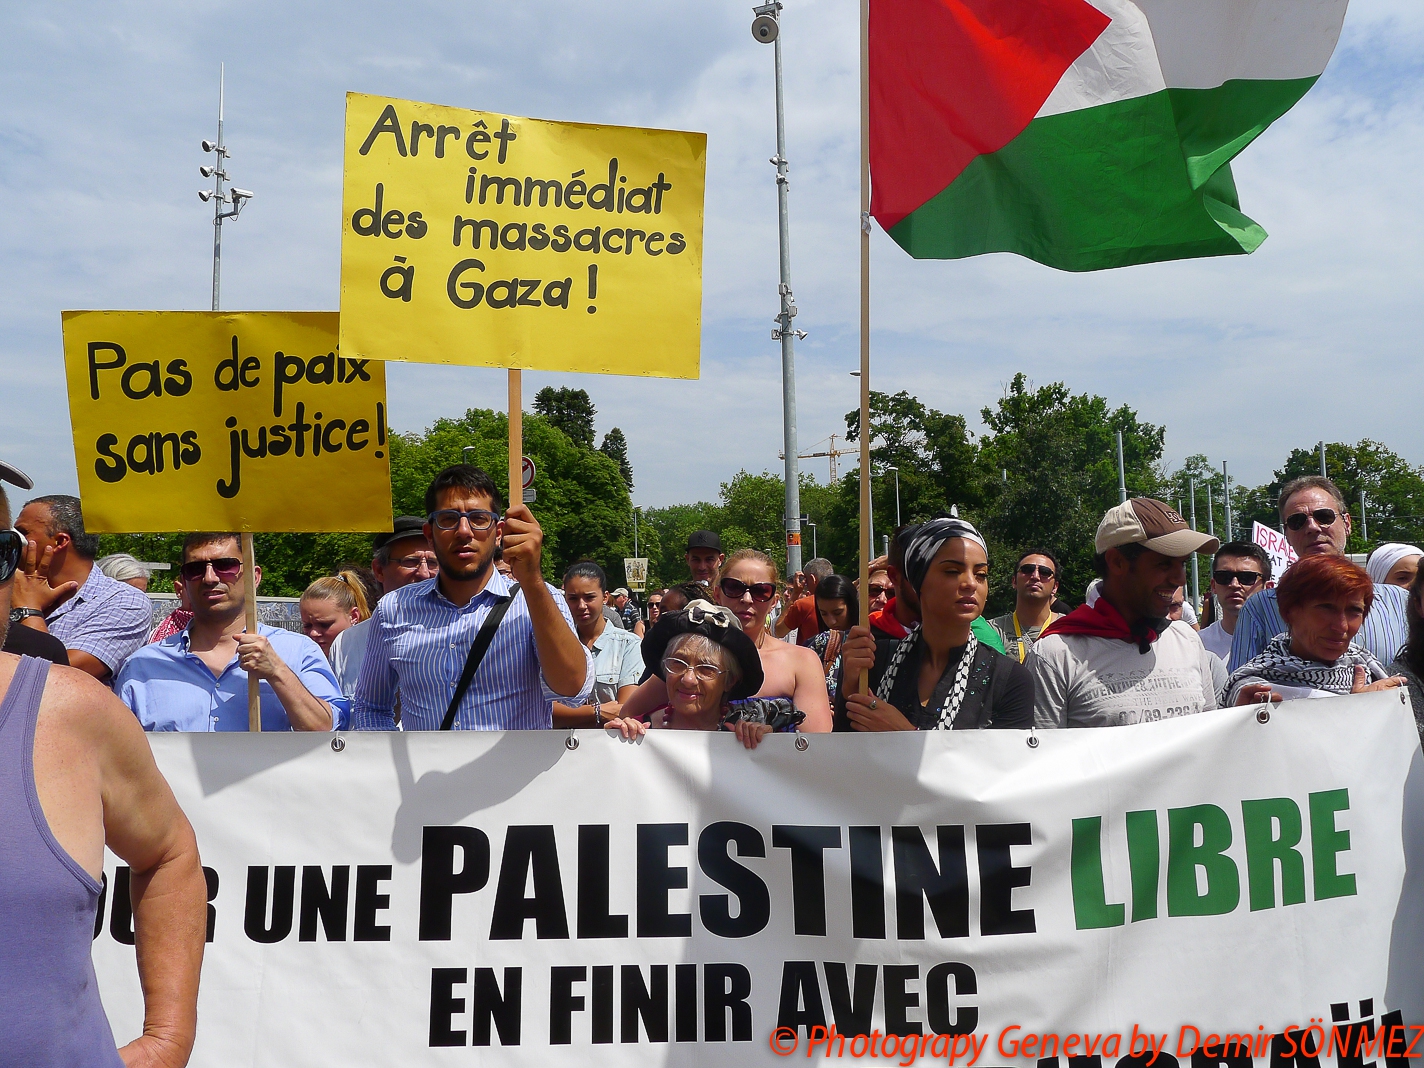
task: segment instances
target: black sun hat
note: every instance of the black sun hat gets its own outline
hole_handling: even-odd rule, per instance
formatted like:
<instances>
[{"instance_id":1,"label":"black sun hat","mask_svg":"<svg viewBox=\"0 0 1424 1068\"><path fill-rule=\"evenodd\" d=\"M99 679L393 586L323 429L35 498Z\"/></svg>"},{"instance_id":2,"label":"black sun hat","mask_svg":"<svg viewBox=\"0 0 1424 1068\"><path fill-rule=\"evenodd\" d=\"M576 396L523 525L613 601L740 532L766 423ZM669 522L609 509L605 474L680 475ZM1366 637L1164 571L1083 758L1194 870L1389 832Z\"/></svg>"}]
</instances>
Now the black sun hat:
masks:
<instances>
[{"instance_id":1,"label":"black sun hat","mask_svg":"<svg viewBox=\"0 0 1424 1068\"><path fill-rule=\"evenodd\" d=\"M753 696L762 688L764 675L759 653L754 642L742 631L739 621L730 611L701 599L692 601L683 611L663 614L643 639L641 649L644 662L660 678L666 678L663 663L666 650L676 636L690 633L703 635L728 650L740 668L741 678L723 693L726 700L737 700Z\"/></svg>"}]
</instances>

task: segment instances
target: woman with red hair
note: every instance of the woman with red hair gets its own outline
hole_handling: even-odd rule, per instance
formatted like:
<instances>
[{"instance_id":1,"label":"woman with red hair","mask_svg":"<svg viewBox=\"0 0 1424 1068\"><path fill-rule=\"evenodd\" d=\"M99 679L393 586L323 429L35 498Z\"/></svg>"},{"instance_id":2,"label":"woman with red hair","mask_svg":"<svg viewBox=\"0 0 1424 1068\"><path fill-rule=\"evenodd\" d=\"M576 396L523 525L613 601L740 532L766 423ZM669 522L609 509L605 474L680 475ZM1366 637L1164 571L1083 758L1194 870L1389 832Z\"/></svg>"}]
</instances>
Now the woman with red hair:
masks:
<instances>
[{"instance_id":1,"label":"woman with red hair","mask_svg":"<svg viewBox=\"0 0 1424 1068\"><path fill-rule=\"evenodd\" d=\"M1388 689L1400 686L1405 680L1390 673L1371 652L1353 642L1374 602L1374 587L1368 572L1341 555L1327 554L1305 557L1291 565L1277 587L1277 603L1289 630L1273 638L1258 655L1240 667L1227 681L1225 705L1234 705L1243 687L1266 682L1283 699L1323 697Z\"/></svg>"}]
</instances>

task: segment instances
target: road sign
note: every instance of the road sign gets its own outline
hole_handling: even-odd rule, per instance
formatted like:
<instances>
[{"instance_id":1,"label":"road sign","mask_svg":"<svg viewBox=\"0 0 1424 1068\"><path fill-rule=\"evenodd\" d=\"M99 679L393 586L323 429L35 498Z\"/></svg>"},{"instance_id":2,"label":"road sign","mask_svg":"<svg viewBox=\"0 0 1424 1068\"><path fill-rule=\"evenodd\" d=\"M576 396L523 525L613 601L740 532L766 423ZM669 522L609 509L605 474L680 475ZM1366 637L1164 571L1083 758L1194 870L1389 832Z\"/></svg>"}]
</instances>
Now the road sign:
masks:
<instances>
[{"instance_id":1,"label":"road sign","mask_svg":"<svg viewBox=\"0 0 1424 1068\"><path fill-rule=\"evenodd\" d=\"M625 572L629 589L635 592L641 592L645 589L647 580L648 558L624 558Z\"/></svg>"},{"instance_id":2,"label":"road sign","mask_svg":"<svg viewBox=\"0 0 1424 1068\"><path fill-rule=\"evenodd\" d=\"M529 490L535 478L536 472L536 467L534 461L530 458L526 456L522 458L522 485L525 490Z\"/></svg>"},{"instance_id":3,"label":"road sign","mask_svg":"<svg viewBox=\"0 0 1424 1068\"><path fill-rule=\"evenodd\" d=\"M537 494L535 488L531 487L526 487L523 491L523 503L528 504L535 503Z\"/></svg>"}]
</instances>

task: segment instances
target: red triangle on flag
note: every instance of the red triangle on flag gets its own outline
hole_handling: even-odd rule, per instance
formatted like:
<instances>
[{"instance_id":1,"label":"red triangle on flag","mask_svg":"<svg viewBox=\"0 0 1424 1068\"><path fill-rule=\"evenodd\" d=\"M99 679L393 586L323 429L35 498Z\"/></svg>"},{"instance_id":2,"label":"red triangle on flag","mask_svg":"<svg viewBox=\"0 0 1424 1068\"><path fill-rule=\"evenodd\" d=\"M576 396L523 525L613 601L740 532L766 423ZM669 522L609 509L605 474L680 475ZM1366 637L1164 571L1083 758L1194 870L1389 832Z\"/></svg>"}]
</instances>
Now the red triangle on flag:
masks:
<instances>
[{"instance_id":1,"label":"red triangle on flag","mask_svg":"<svg viewBox=\"0 0 1424 1068\"><path fill-rule=\"evenodd\" d=\"M870 160L873 179L872 214L887 230L947 187L978 155L1001 150L1028 125L1067 69L1110 24L1111 18L1084 0L871 0L869 18Z\"/></svg>"}]
</instances>

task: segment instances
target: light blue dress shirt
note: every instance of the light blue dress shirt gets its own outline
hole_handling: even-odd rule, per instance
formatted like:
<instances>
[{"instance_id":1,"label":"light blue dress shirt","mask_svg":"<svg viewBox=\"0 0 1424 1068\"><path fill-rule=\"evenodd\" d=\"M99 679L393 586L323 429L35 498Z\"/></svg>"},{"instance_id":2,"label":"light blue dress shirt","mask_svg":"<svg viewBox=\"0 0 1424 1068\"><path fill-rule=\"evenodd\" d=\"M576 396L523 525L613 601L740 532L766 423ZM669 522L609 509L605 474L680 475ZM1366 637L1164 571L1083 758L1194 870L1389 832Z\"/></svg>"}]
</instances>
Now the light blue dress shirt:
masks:
<instances>
[{"instance_id":1,"label":"light blue dress shirt","mask_svg":"<svg viewBox=\"0 0 1424 1068\"><path fill-rule=\"evenodd\" d=\"M247 731L247 673L238 664L237 655L217 677L190 648L187 628L178 634L140 649L126 660L115 681L115 692L139 719L145 730L194 732ZM343 696L321 647L305 636L259 623L258 630L311 694L333 706L335 726L342 727L349 713L350 701ZM265 680L260 683L262 730L275 732L293 730L285 710L273 688Z\"/></svg>"},{"instance_id":2,"label":"light blue dress shirt","mask_svg":"<svg viewBox=\"0 0 1424 1068\"><path fill-rule=\"evenodd\" d=\"M1407 605L1409 593L1404 588L1385 584L1375 584L1373 604L1354 642L1368 649L1383 663L1389 664L1408 639ZM1270 588L1248 597L1239 615L1232 641L1229 670L1233 672L1260 653L1272 638L1288 629L1278 608L1276 589Z\"/></svg>"},{"instance_id":3,"label":"light blue dress shirt","mask_svg":"<svg viewBox=\"0 0 1424 1068\"><path fill-rule=\"evenodd\" d=\"M439 730L477 633L494 606L510 596L511 583L495 570L483 590L462 607L457 607L440 592L437 577L410 584L382 597L371 618L367 647L355 692L352 725L356 730L394 730L393 700L399 692L403 730ZM578 693L565 696L552 691L542 673L526 601L522 591L516 593L459 708L453 726L461 730L551 729L554 701L577 707L588 702L595 678L593 659L585 648L586 674ZM562 592L545 583L571 631L576 632Z\"/></svg>"}]
</instances>

